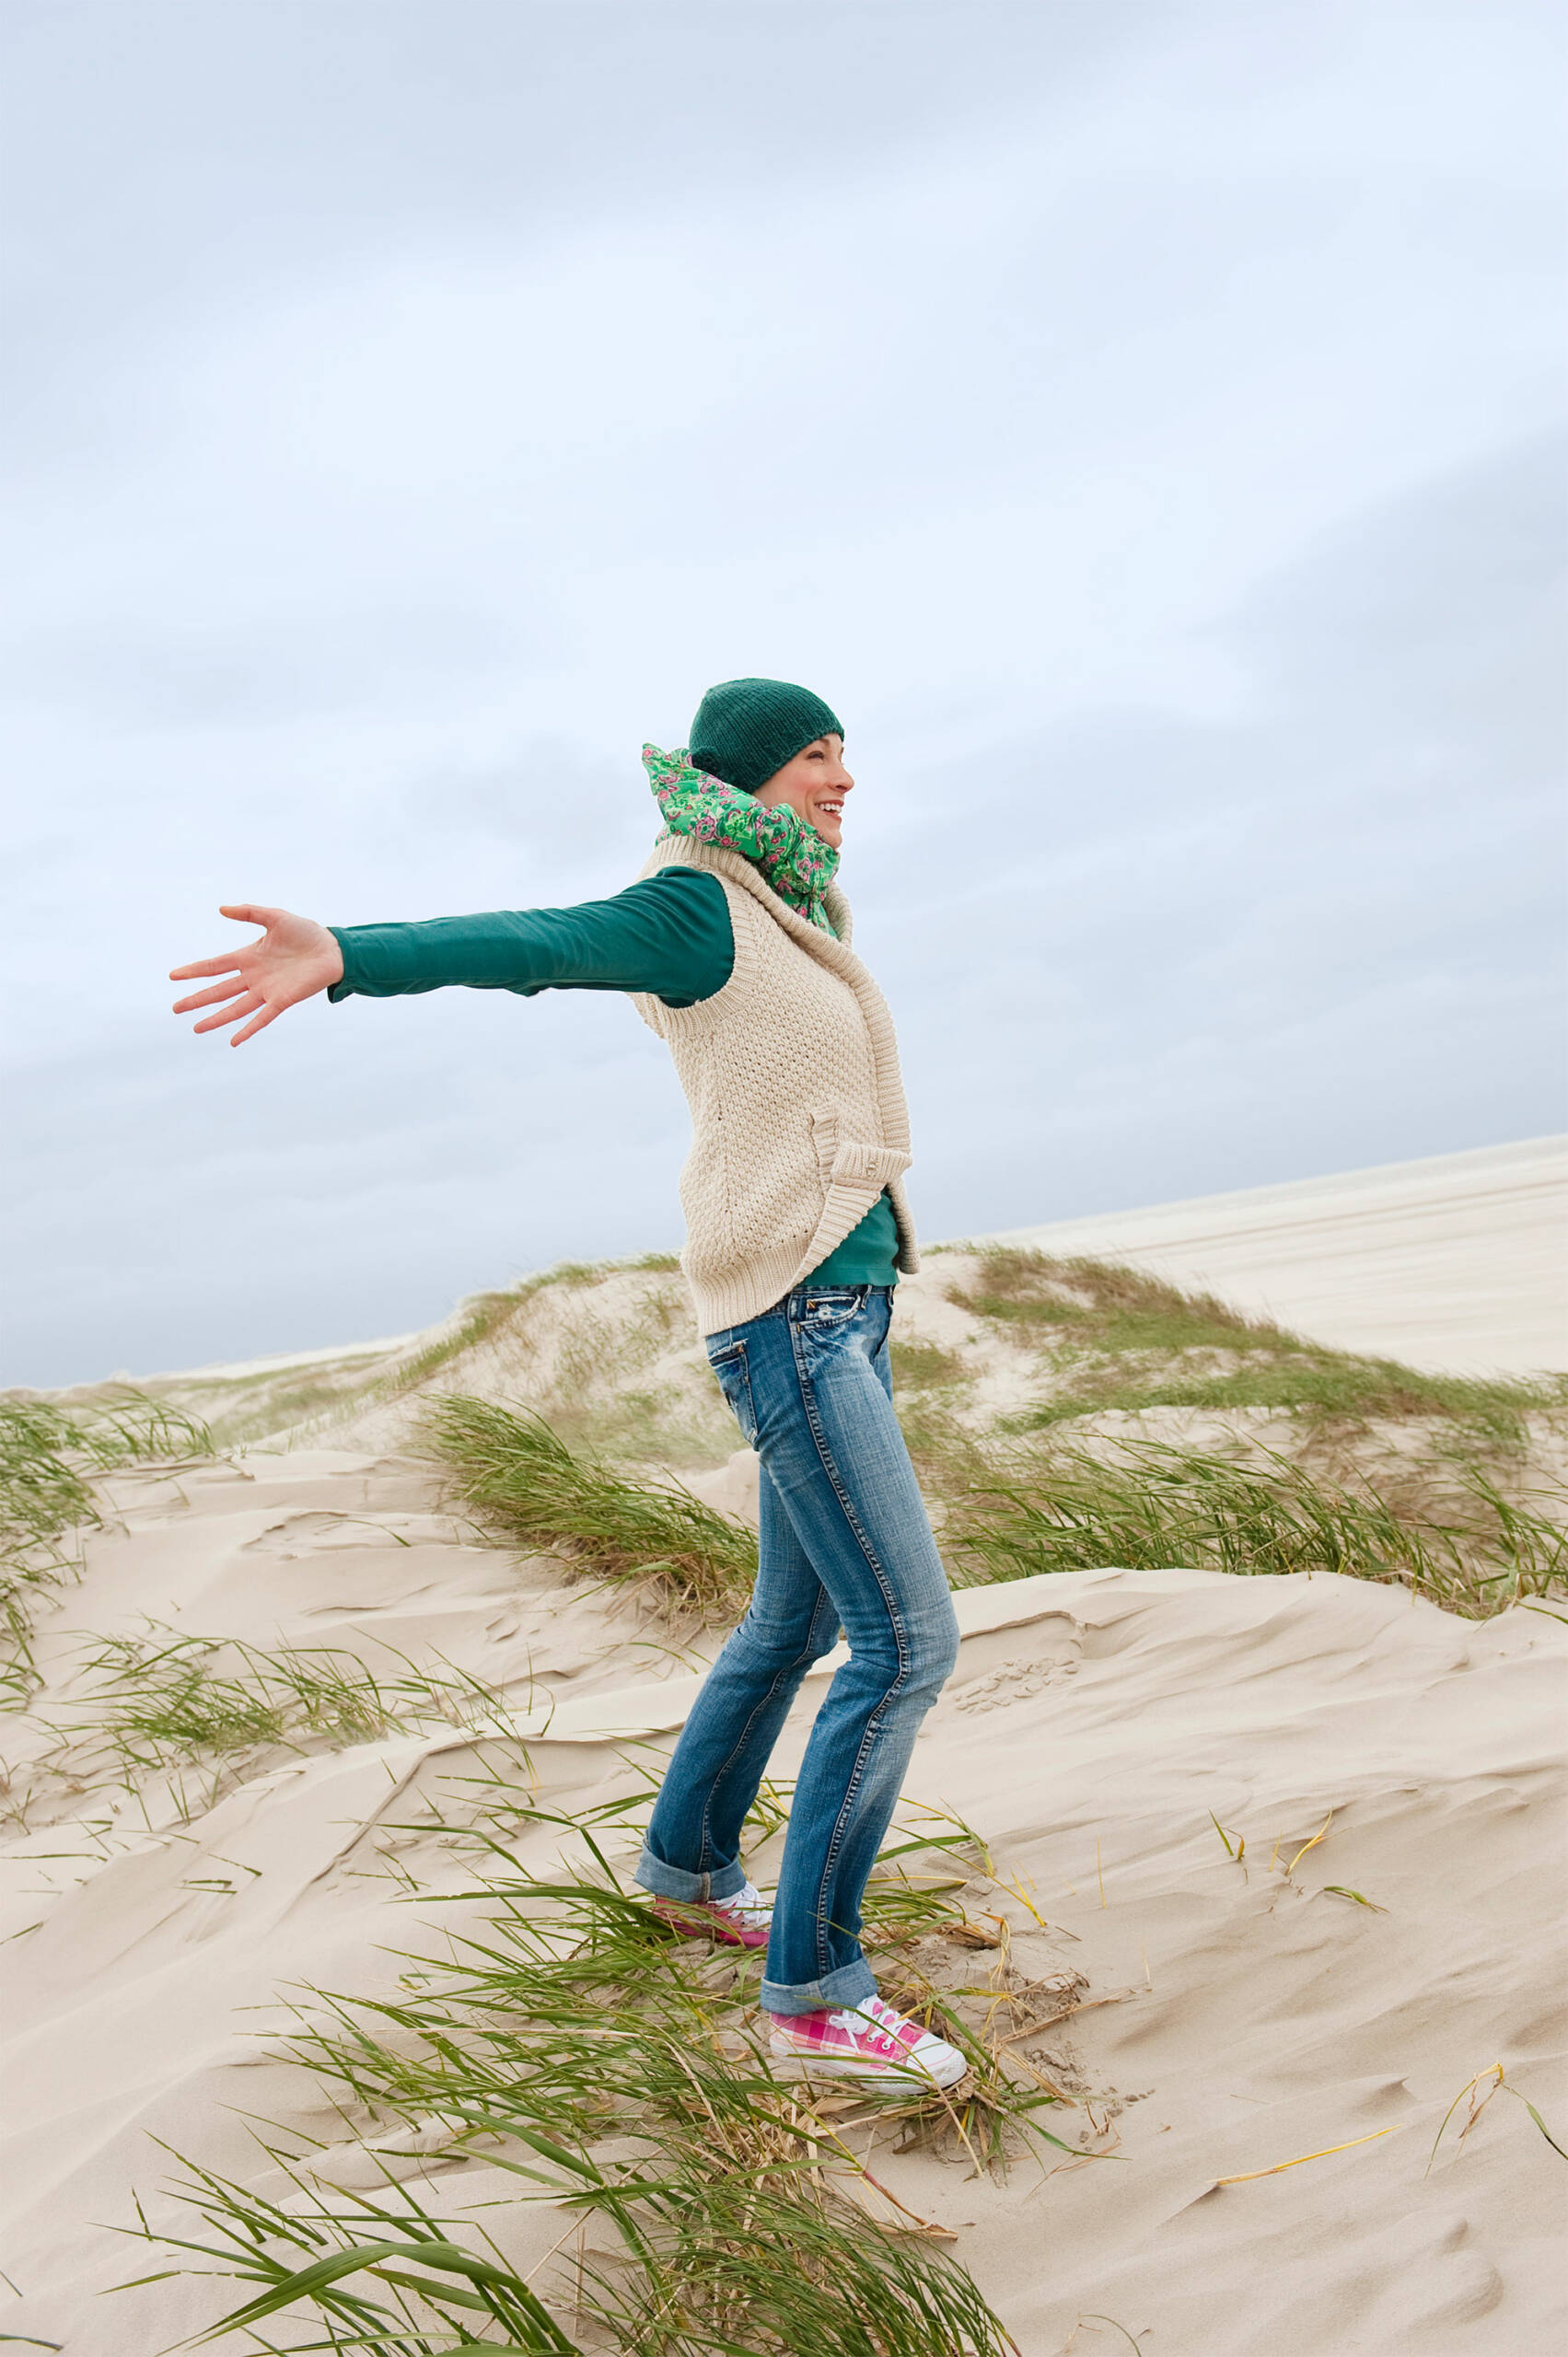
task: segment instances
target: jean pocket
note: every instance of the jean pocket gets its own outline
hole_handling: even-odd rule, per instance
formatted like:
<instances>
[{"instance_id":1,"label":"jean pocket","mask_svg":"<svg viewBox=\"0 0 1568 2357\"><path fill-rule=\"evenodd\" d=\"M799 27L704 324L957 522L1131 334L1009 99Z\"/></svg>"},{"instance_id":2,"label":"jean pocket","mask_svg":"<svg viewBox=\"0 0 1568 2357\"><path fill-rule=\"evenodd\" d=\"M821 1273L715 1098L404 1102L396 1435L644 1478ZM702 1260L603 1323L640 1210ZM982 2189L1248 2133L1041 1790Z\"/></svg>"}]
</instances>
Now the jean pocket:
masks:
<instances>
[{"instance_id":1,"label":"jean pocket","mask_svg":"<svg viewBox=\"0 0 1568 2357\"><path fill-rule=\"evenodd\" d=\"M859 1287L814 1289L808 1286L803 1290L798 1313L794 1321L808 1333L830 1332L850 1323L865 1307L871 1288L863 1285Z\"/></svg>"},{"instance_id":2,"label":"jean pocket","mask_svg":"<svg viewBox=\"0 0 1568 2357\"><path fill-rule=\"evenodd\" d=\"M709 1363L726 1401L748 1444L755 1446L758 1426L752 1397L746 1345L743 1341L725 1345L709 1354Z\"/></svg>"}]
</instances>

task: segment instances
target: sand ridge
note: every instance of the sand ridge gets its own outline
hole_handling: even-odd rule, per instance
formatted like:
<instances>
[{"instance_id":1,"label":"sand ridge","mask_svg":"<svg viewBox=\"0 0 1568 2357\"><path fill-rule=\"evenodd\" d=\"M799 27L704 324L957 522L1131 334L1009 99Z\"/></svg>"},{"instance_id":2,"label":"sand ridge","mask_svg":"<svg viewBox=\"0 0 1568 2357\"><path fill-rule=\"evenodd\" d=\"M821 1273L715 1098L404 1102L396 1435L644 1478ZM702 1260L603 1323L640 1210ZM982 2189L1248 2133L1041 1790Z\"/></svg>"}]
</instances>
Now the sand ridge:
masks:
<instances>
[{"instance_id":1,"label":"sand ridge","mask_svg":"<svg viewBox=\"0 0 1568 2357\"><path fill-rule=\"evenodd\" d=\"M998 1241L1028 1244L1053 1256L1088 1255L1147 1267L1183 1286L1214 1291L1253 1315L1265 1315L1335 1347L1392 1357L1416 1367L1481 1374L1568 1367L1568 1139L1548 1137L1135 1210L1115 1212L1012 1231Z\"/></svg>"},{"instance_id":2,"label":"sand ridge","mask_svg":"<svg viewBox=\"0 0 1568 2357\"><path fill-rule=\"evenodd\" d=\"M918 1742L907 1792L962 1815L990 1844L998 1875L972 1902L1005 1911L1023 1970L1086 1976L1088 2004L1030 2046L1075 2101L1067 2132L1113 2157L1020 2164L1001 2186L921 2153L877 2163L900 2200L958 2230L957 2250L1029 2357L1121 2347L1109 2316L1151 2357L1322 2357L1330 2351L1505 2357L1553 2345L1565 2169L1517 2104L1500 2099L1423 2174L1442 2112L1467 2081L1497 2060L1563 2140L1568 2070L1548 1887L1562 1852L1562 1705L1568 1626L1531 1607L1473 1625L1395 1589L1346 1579L1243 1578L1179 1570L1073 1573L962 1593L960 1666ZM527 1736L536 1791L572 1811L625 1785L681 1723L702 1658L640 1607L474 1542L406 1457L310 1449L107 1479L110 1526L87 1538L84 1576L40 1644L44 1691L3 1745L20 1790L33 1763L35 1811L0 1853L5 2012L4 2268L21 2291L0 2322L85 2357L147 2357L229 2303L188 2282L97 2297L146 2259L94 2222L126 2220L133 2182L159 2219L157 2138L227 2174L267 2183L253 2119L317 2138L329 2181L375 2183L381 2165L418 2170L442 2215L473 2214L516 2256L542 2257L561 2223L480 2160L375 2159L310 2074L272 2052L307 1984L358 1993L389 1986L401 1951L438 1953L467 1915L434 1902L470 1879L436 1827L498 1755L484 1735L432 1715L370 1741L258 1755L239 1780L141 1777L136 1794L90 1781L90 1737L49 1756L49 1733L91 1714L75 1631L133 1631L148 1620L211 1638L344 1646L373 1661L434 1650L504 1686ZM774 1766L792 1774L822 1682L803 1692ZM1340 2143L1351 2149L1276 2175L1217 2185ZM538 1871L554 1852L536 1829L512 1845ZM764 1880L776 1862L777 1836L753 1861Z\"/></svg>"}]
</instances>

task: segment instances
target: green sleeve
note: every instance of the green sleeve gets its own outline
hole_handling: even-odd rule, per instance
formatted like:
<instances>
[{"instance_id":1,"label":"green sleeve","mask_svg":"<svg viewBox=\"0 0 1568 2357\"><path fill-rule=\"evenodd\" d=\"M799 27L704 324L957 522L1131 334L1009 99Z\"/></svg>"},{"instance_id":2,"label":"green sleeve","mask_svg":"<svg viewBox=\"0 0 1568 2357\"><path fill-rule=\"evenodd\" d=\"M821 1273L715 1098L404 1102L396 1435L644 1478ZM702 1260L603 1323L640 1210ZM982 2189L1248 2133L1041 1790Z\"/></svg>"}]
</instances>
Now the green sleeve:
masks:
<instances>
[{"instance_id":1,"label":"green sleeve","mask_svg":"<svg viewBox=\"0 0 1568 2357\"><path fill-rule=\"evenodd\" d=\"M345 928L331 927L343 952L343 978L327 993L333 1003L352 995L388 997L454 986L506 990L527 996L555 987L650 993L675 1006L691 1005L715 994L729 981L734 960L733 931L723 884L708 870L670 866L609 899L567 908L516 911Z\"/></svg>"}]
</instances>

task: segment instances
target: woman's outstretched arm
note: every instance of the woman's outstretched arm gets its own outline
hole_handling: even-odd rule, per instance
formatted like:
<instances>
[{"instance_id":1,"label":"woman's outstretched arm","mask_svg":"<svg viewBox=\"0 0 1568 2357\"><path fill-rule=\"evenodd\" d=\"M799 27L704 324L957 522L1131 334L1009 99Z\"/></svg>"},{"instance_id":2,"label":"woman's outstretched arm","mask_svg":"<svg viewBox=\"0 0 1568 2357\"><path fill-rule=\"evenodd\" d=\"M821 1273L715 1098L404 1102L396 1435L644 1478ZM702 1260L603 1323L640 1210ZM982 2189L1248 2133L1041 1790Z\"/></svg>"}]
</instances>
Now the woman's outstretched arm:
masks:
<instances>
[{"instance_id":1,"label":"woman's outstretched arm","mask_svg":"<svg viewBox=\"0 0 1568 2357\"><path fill-rule=\"evenodd\" d=\"M659 871L609 900L569 908L502 911L408 923L326 928L284 911L246 905L225 908L224 914L267 925L265 937L232 954L175 970L174 980L226 975L221 984L176 1003L176 1014L225 1004L193 1027L200 1032L244 1020L231 1044L240 1044L287 1007L324 989L334 1001L349 996L389 997L454 986L505 990L530 996L549 988L652 993L679 1007L715 995L730 978L734 958L733 935L724 887L708 872L677 867Z\"/></svg>"},{"instance_id":2,"label":"woman's outstretched arm","mask_svg":"<svg viewBox=\"0 0 1568 2357\"><path fill-rule=\"evenodd\" d=\"M263 927L262 936L226 954L172 970L169 979L181 982L221 975L214 986L174 1003L176 1015L214 1008L192 1028L199 1034L239 1021L243 1027L229 1039L231 1047L242 1044L292 1006L331 987L343 977L343 952L333 933L313 920L282 910L253 904L225 904L219 913L238 922Z\"/></svg>"},{"instance_id":3,"label":"woman's outstretched arm","mask_svg":"<svg viewBox=\"0 0 1568 2357\"><path fill-rule=\"evenodd\" d=\"M332 929L343 957L343 978L329 991L334 1002L354 995L387 997L454 986L505 990L529 997L550 988L650 993L686 1006L714 994L730 978L734 957L733 933L724 887L711 872L674 865L658 871L606 900L561 908L538 908L406 923Z\"/></svg>"}]
</instances>

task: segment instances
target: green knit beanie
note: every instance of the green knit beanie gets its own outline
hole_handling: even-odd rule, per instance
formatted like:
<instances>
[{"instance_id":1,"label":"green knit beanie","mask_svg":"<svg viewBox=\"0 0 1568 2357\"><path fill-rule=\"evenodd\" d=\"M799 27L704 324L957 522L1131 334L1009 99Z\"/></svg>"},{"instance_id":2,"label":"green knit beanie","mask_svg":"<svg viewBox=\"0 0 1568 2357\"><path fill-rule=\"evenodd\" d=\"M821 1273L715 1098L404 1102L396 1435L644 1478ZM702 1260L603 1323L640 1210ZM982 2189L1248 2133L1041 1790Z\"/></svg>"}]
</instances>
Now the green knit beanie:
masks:
<instances>
[{"instance_id":1,"label":"green knit beanie","mask_svg":"<svg viewBox=\"0 0 1568 2357\"><path fill-rule=\"evenodd\" d=\"M696 769L753 793L806 746L830 733L843 737L842 724L821 699L802 687L769 679L741 679L720 683L705 692L691 726L689 757Z\"/></svg>"}]
</instances>

